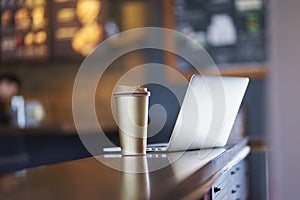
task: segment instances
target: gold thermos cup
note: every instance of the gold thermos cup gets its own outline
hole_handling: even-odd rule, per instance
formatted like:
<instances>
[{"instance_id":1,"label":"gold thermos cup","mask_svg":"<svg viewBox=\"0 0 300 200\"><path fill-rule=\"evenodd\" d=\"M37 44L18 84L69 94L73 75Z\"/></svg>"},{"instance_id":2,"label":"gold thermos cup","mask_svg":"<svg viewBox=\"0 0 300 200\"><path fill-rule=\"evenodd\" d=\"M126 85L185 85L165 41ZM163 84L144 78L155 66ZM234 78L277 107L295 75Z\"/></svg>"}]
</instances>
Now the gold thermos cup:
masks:
<instances>
[{"instance_id":1,"label":"gold thermos cup","mask_svg":"<svg viewBox=\"0 0 300 200\"><path fill-rule=\"evenodd\" d=\"M147 88L141 87L118 86L113 95L115 99L117 115L117 121L119 129L120 147L121 145L122 155L145 155L146 153L147 136L148 114L149 99L150 93Z\"/></svg>"}]
</instances>

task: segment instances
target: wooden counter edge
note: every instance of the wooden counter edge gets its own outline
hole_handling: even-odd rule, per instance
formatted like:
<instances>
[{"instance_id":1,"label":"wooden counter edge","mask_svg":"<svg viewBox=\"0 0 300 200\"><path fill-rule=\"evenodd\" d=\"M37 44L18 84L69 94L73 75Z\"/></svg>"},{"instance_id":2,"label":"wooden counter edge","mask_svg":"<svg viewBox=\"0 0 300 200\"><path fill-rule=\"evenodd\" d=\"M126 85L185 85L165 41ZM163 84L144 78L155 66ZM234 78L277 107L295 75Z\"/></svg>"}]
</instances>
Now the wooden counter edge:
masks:
<instances>
[{"instance_id":1,"label":"wooden counter edge","mask_svg":"<svg viewBox=\"0 0 300 200\"><path fill-rule=\"evenodd\" d=\"M230 169L233 165L247 157L250 152L250 148L248 145L249 140L247 136L246 138L235 144L230 144L227 146L227 150L212 160L178 185L170 191L167 194L164 198L179 199L177 198L184 199L196 199L205 194L213 184L216 179L221 175Z\"/></svg>"}]
</instances>

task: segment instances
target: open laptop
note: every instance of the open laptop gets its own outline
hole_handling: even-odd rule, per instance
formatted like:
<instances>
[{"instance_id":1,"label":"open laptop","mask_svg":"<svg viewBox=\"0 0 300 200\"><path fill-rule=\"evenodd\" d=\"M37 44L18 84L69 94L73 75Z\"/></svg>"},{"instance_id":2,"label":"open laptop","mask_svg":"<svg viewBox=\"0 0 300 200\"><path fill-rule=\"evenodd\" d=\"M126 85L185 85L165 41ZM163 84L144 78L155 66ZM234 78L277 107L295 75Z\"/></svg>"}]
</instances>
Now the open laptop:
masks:
<instances>
[{"instance_id":1,"label":"open laptop","mask_svg":"<svg viewBox=\"0 0 300 200\"><path fill-rule=\"evenodd\" d=\"M168 143L152 144L147 144L147 151L180 151L196 149L220 147L224 147L226 144L243 98L249 82L249 78L241 77L209 76L202 75L193 75L190 81L183 101L170 139ZM103 152L117 152L121 151L121 147L103 148Z\"/></svg>"}]
</instances>

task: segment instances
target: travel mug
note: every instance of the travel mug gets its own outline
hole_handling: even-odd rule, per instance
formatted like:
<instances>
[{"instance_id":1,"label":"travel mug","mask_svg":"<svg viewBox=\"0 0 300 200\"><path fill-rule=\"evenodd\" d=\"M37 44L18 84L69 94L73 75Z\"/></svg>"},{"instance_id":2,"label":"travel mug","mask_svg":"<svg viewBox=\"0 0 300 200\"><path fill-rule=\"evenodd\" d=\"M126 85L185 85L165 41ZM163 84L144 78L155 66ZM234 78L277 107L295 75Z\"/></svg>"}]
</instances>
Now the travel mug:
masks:
<instances>
[{"instance_id":1,"label":"travel mug","mask_svg":"<svg viewBox=\"0 0 300 200\"><path fill-rule=\"evenodd\" d=\"M117 117L117 121L119 129L119 134L121 150L122 150L122 155L145 155L146 153L147 136L148 114L149 99L150 93L145 87L118 86L115 91L113 95L115 99L116 105Z\"/></svg>"}]
</instances>

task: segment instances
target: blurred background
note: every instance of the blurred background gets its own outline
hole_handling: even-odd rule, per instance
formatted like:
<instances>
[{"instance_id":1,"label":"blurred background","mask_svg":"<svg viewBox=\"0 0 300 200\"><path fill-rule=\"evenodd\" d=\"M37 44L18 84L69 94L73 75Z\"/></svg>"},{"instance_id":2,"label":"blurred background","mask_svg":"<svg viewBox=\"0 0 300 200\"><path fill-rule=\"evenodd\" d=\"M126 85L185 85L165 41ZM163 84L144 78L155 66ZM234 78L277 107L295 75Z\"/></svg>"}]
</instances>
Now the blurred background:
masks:
<instances>
[{"instance_id":1,"label":"blurred background","mask_svg":"<svg viewBox=\"0 0 300 200\"><path fill-rule=\"evenodd\" d=\"M51 2L39 0L27 1L1 1L1 72L13 72L18 76L22 84L20 93L24 96L25 100L39 102L43 107L41 125L68 129L73 127L71 102L72 88L77 71L85 57L102 41L110 36L125 30L147 26L164 27L176 30L193 38L206 49L224 75L249 76L252 80L246 97L244 110L247 117L247 134L254 136L260 136L264 131L263 101L264 97L264 80L267 74L266 60L267 56L265 14L266 6L264 1L219 1L131 1L57 1ZM184 59L170 55L158 50L133 52L125 55L118 59L110 66L102 80L101 91L97 92L96 103L100 113L110 113L110 108L107 104L111 94L109 88L122 75L127 71L141 64L152 62L167 64L177 69L188 78L196 71ZM106 116L100 120L105 129L114 129L115 125L112 118ZM181 85L166 73L160 76L175 85ZM147 80L147 72L141 76ZM185 44L179 43L182 49ZM206 73L211 74L208 68ZM122 45L120 41L117 45ZM199 65L203 65L199 60Z\"/></svg>"}]
</instances>

